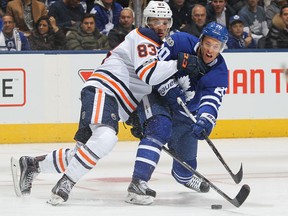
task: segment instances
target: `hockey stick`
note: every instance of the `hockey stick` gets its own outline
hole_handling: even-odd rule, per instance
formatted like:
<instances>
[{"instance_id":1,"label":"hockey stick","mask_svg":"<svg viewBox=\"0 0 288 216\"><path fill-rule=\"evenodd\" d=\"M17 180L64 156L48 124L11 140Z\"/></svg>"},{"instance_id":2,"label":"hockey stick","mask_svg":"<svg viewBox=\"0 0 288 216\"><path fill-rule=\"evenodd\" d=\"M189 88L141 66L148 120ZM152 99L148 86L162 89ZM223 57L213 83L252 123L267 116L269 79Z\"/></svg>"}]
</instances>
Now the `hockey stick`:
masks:
<instances>
[{"instance_id":1,"label":"hockey stick","mask_svg":"<svg viewBox=\"0 0 288 216\"><path fill-rule=\"evenodd\" d=\"M216 148L212 141L209 138L204 132L203 134L204 138L213 151L217 157L221 162L232 178L236 184L240 183L243 177L243 173L242 162L240 169L237 174L234 174L228 166L219 152ZM190 118L195 124L196 122L196 120L192 113L189 110L185 104L179 96L177 99L178 104L181 105L185 112Z\"/></svg>"},{"instance_id":2,"label":"hockey stick","mask_svg":"<svg viewBox=\"0 0 288 216\"><path fill-rule=\"evenodd\" d=\"M249 185L245 184L243 185L238 193L234 199L231 198L227 195L221 190L211 182L207 179L201 174L186 163L178 158L165 146L163 146L162 149L174 159L178 162L185 168L198 177L204 181L220 195L229 202L233 205L239 208L244 202L250 193L250 189Z\"/></svg>"}]
</instances>

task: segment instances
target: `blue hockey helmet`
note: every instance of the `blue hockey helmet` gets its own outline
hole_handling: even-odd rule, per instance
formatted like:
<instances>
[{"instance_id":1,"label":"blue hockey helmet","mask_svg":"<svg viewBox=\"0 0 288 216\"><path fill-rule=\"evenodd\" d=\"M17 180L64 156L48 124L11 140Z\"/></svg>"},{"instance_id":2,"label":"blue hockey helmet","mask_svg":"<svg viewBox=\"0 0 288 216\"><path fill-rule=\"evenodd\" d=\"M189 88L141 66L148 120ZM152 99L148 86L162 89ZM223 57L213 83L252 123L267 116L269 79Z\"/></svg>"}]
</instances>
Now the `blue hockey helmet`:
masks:
<instances>
[{"instance_id":1,"label":"blue hockey helmet","mask_svg":"<svg viewBox=\"0 0 288 216\"><path fill-rule=\"evenodd\" d=\"M204 28L201 35L199 36L200 40L201 40L205 37L203 36L208 36L216 39L223 43L223 49L228 40L228 31L226 27L218 23L214 22L209 22Z\"/></svg>"}]
</instances>

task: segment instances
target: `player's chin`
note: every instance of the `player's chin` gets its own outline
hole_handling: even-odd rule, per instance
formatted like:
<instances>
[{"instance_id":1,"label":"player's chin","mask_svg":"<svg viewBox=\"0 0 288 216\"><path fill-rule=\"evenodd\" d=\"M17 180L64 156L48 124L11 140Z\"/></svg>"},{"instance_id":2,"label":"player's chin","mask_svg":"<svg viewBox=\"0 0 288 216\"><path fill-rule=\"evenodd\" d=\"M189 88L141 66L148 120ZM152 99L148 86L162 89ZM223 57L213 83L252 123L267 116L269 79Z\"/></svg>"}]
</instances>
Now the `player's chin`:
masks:
<instances>
[{"instance_id":1,"label":"player's chin","mask_svg":"<svg viewBox=\"0 0 288 216\"><path fill-rule=\"evenodd\" d=\"M210 60L214 58L215 57L211 54L206 53L208 54L205 55L207 59L211 59Z\"/></svg>"},{"instance_id":2,"label":"player's chin","mask_svg":"<svg viewBox=\"0 0 288 216\"><path fill-rule=\"evenodd\" d=\"M163 33L158 33L158 35L162 40L164 38L165 34Z\"/></svg>"},{"instance_id":3,"label":"player's chin","mask_svg":"<svg viewBox=\"0 0 288 216\"><path fill-rule=\"evenodd\" d=\"M203 59L206 64L212 62L213 61L215 57L211 54L205 54L207 55L203 56Z\"/></svg>"}]
</instances>

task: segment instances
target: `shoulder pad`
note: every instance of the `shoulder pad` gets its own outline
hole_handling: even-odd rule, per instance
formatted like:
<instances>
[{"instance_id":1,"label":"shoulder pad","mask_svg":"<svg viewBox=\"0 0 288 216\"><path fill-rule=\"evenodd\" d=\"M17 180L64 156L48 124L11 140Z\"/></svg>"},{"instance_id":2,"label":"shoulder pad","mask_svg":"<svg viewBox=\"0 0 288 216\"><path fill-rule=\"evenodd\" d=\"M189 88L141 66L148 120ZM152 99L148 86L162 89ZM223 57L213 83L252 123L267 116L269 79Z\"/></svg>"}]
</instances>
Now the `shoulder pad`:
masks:
<instances>
[{"instance_id":1,"label":"shoulder pad","mask_svg":"<svg viewBox=\"0 0 288 216\"><path fill-rule=\"evenodd\" d=\"M163 43L161 39L154 30L153 30L149 28L138 28L139 33L148 38L152 40L156 43L160 45Z\"/></svg>"}]
</instances>

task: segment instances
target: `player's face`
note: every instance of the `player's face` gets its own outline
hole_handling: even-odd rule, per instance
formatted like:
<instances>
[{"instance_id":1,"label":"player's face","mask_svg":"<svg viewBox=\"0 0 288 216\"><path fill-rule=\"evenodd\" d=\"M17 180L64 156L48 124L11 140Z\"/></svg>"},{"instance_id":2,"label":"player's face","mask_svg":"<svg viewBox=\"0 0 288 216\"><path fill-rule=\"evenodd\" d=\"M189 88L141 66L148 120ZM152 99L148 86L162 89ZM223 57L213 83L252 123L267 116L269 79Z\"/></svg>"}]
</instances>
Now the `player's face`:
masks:
<instances>
[{"instance_id":1,"label":"player's face","mask_svg":"<svg viewBox=\"0 0 288 216\"><path fill-rule=\"evenodd\" d=\"M170 23L170 19L166 18L149 18L148 25L149 27L155 31L162 40L163 40L168 33L170 27L171 21Z\"/></svg>"},{"instance_id":2,"label":"player's face","mask_svg":"<svg viewBox=\"0 0 288 216\"><path fill-rule=\"evenodd\" d=\"M207 64L213 61L219 54L222 47L222 42L216 39L211 37L205 36L201 42L201 53L203 61Z\"/></svg>"}]
</instances>

